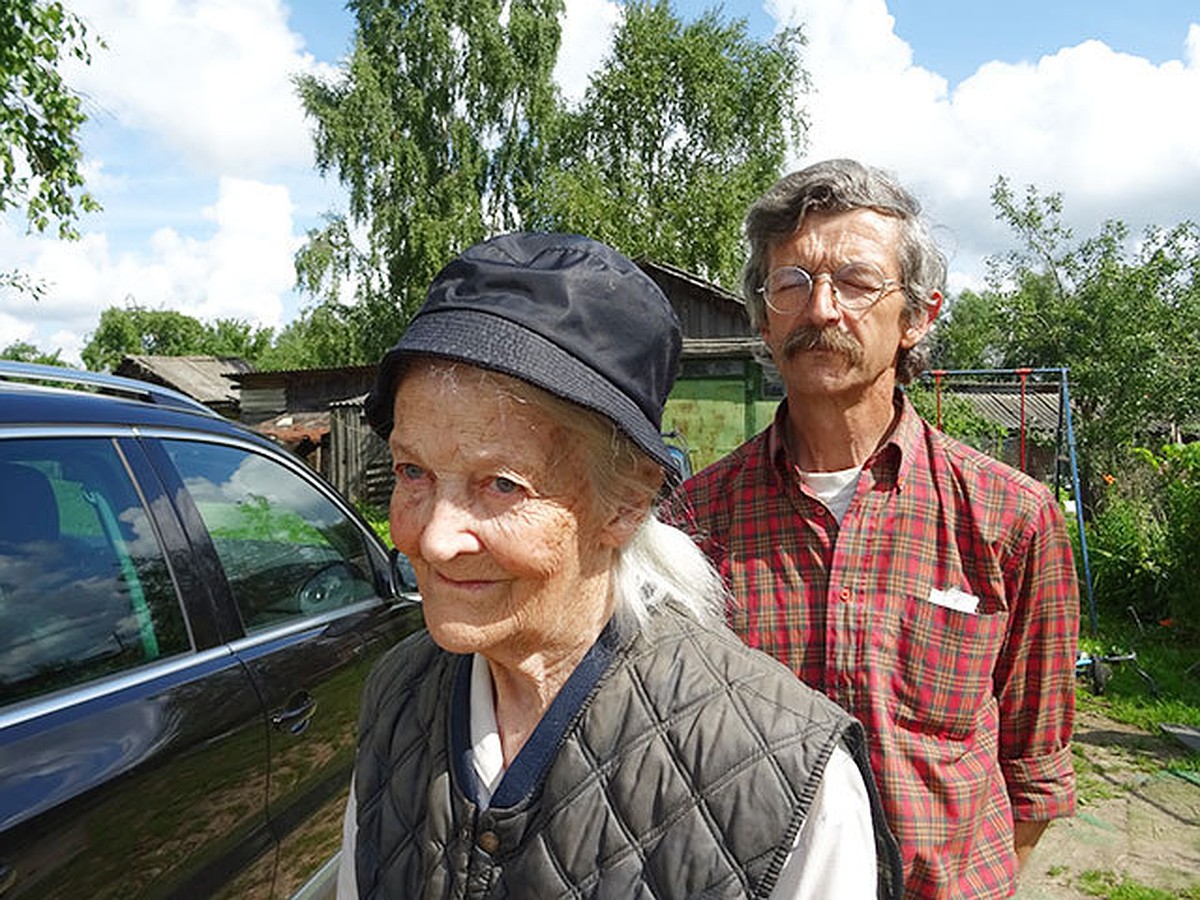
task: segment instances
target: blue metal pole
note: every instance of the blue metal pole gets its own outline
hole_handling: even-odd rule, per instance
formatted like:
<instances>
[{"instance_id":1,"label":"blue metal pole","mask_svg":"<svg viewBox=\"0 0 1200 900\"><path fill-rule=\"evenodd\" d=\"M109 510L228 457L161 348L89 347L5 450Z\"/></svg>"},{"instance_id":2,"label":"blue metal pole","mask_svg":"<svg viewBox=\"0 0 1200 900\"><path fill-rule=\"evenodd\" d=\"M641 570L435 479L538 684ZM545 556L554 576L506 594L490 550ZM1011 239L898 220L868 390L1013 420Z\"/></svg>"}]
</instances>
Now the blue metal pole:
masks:
<instances>
[{"instance_id":1,"label":"blue metal pole","mask_svg":"<svg viewBox=\"0 0 1200 900\"><path fill-rule=\"evenodd\" d=\"M1068 369L1064 366L1061 370L1061 379L1067 439L1080 545L1084 570L1085 583L1089 606L1090 623L1093 636L1098 633L1098 625L1084 520L1083 508L1077 464L1076 447L1068 383Z\"/></svg>"}]
</instances>

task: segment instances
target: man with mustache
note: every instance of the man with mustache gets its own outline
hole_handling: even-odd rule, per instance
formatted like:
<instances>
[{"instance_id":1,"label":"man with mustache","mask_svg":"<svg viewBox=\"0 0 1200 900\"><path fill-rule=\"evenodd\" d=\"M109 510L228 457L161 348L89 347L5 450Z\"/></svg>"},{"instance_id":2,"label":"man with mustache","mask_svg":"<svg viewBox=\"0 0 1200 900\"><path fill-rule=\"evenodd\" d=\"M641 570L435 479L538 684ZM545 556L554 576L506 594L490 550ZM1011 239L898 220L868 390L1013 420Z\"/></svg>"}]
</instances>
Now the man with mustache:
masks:
<instances>
[{"instance_id":1,"label":"man with mustache","mask_svg":"<svg viewBox=\"0 0 1200 900\"><path fill-rule=\"evenodd\" d=\"M1002 897L1014 893L1018 868L1051 819L1072 814L1075 800L1071 750L1079 593L1063 513L1044 485L938 432L917 414L901 388L927 365L927 338L941 306L947 264L923 223L917 201L885 172L848 160L831 160L785 176L752 206L745 221L750 254L742 282L749 314L787 391L771 427L685 484L669 501L670 519L693 534L734 591L730 622L747 643L772 654L864 722L888 820L902 848L908 897Z\"/></svg>"}]
</instances>

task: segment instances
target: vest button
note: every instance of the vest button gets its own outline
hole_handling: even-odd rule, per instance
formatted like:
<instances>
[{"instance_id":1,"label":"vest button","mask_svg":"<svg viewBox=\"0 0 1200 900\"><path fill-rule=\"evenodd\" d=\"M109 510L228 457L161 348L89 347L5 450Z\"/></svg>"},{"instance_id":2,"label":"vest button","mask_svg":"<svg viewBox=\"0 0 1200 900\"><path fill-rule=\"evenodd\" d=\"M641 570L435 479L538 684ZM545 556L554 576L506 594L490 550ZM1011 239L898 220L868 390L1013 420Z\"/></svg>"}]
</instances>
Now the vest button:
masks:
<instances>
[{"instance_id":1,"label":"vest button","mask_svg":"<svg viewBox=\"0 0 1200 900\"><path fill-rule=\"evenodd\" d=\"M477 842L480 849L489 854L493 854L499 849L500 843L499 837L493 831L486 831L479 835Z\"/></svg>"}]
</instances>

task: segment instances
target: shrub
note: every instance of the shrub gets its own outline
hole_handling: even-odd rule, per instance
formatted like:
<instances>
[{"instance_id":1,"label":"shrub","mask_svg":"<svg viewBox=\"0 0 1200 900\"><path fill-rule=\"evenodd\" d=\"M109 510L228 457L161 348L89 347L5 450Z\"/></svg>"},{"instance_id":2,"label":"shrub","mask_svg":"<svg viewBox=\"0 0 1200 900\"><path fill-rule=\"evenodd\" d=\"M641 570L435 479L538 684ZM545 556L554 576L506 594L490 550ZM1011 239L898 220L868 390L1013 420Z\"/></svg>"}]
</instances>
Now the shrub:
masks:
<instances>
[{"instance_id":1,"label":"shrub","mask_svg":"<svg viewBox=\"0 0 1200 900\"><path fill-rule=\"evenodd\" d=\"M1165 613L1164 593L1166 578L1163 565L1165 538L1163 529L1151 504L1143 497L1121 495L1110 491L1089 526L1089 547L1096 604L1108 613L1119 613L1123 619L1131 606L1140 618L1156 621Z\"/></svg>"},{"instance_id":2,"label":"shrub","mask_svg":"<svg viewBox=\"0 0 1200 900\"><path fill-rule=\"evenodd\" d=\"M943 392L941 396L941 428L945 433L986 453L999 457L1008 432L1003 426L981 415L969 401L951 392ZM918 413L927 421L934 424L938 422L938 399L936 391L926 384L918 382L907 386L905 390Z\"/></svg>"},{"instance_id":3,"label":"shrub","mask_svg":"<svg viewBox=\"0 0 1200 900\"><path fill-rule=\"evenodd\" d=\"M1168 573L1166 596L1168 617L1181 628L1194 633L1200 633L1200 443L1166 445L1157 457L1142 450L1160 474L1165 536L1165 562Z\"/></svg>"},{"instance_id":4,"label":"shrub","mask_svg":"<svg viewBox=\"0 0 1200 900\"><path fill-rule=\"evenodd\" d=\"M1131 608L1140 620L1151 622L1169 621L1179 630L1200 635L1200 515L1200 444L1168 445L1158 453L1141 448L1134 450L1120 478L1104 475L1105 487L1087 532L1097 606L1125 617Z\"/></svg>"}]
</instances>

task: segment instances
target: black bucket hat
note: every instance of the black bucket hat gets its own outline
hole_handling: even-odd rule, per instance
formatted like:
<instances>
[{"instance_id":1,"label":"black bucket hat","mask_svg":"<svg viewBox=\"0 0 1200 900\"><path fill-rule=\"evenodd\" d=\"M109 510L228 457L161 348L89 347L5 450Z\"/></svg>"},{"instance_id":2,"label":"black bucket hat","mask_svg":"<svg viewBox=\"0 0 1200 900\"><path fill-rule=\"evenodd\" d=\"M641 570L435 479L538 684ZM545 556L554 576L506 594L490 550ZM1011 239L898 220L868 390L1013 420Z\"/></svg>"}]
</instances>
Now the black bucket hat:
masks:
<instances>
[{"instance_id":1,"label":"black bucket hat","mask_svg":"<svg viewBox=\"0 0 1200 900\"><path fill-rule=\"evenodd\" d=\"M452 261L434 278L424 303L397 344L381 359L375 385L366 402L366 416L376 432L386 438L391 428L397 371L406 359L415 356L443 357L516 377L604 416L663 468L670 482L678 481L678 469L660 434L663 408L674 380L681 346L680 327L672 307L657 285L632 261L606 245L578 235L517 232L474 245Z\"/></svg>"}]
</instances>

